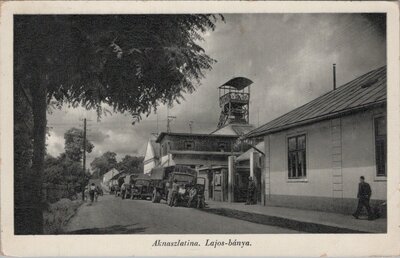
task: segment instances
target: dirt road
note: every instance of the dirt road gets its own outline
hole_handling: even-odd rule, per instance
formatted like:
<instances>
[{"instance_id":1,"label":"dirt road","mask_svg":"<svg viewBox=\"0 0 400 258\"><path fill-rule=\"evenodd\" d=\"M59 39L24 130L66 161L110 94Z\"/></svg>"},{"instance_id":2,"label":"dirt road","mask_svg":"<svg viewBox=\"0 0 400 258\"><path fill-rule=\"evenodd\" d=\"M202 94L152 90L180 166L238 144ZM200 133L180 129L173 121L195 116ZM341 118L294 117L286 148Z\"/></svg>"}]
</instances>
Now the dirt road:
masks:
<instances>
[{"instance_id":1,"label":"dirt road","mask_svg":"<svg viewBox=\"0 0 400 258\"><path fill-rule=\"evenodd\" d=\"M73 217L65 229L67 234L207 234L225 234L266 233L297 233L288 229L258 224L204 212L200 210L181 207L169 207L164 202L157 204L143 200L124 200L110 195L106 195L99 198L98 202L91 204L86 203L79 209L77 214Z\"/></svg>"}]
</instances>

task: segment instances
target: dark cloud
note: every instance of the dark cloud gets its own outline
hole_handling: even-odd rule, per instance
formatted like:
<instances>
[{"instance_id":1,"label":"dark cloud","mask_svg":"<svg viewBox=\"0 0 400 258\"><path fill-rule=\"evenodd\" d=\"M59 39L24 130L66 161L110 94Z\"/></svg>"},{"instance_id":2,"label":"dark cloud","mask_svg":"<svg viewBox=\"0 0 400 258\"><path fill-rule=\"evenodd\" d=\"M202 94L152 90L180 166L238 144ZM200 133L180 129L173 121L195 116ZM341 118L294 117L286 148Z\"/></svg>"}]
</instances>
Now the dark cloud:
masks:
<instances>
[{"instance_id":1,"label":"dark cloud","mask_svg":"<svg viewBox=\"0 0 400 258\"><path fill-rule=\"evenodd\" d=\"M106 139L110 137L108 134L104 133L101 129L97 129L97 130L92 129L88 138L89 140L95 144L99 144L103 143Z\"/></svg>"}]
</instances>

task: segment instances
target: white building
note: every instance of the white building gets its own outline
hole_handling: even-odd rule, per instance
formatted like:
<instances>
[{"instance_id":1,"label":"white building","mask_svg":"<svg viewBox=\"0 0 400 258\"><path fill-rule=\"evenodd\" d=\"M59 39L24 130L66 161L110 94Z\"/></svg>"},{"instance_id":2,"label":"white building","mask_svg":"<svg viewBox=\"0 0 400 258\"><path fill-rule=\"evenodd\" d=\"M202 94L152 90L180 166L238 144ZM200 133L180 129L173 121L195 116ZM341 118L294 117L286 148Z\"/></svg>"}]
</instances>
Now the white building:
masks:
<instances>
[{"instance_id":1,"label":"white building","mask_svg":"<svg viewBox=\"0 0 400 258\"><path fill-rule=\"evenodd\" d=\"M264 159L261 178L262 205L273 205L349 213L354 212L357 202L358 185L360 176L364 176L372 189L371 205L387 200L386 139L386 67L382 67L361 76L282 116L252 131L245 136L249 138L264 138Z\"/></svg>"},{"instance_id":2,"label":"white building","mask_svg":"<svg viewBox=\"0 0 400 258\"><path fill-rule=\"evenodd\" d=\"M160 146L156 141L156 136L151 136L151 137L148 142L144 159L143 163L144 165L144 174L146 174L150 173L151 169L160 165Z\"/></svg>"},{"instance_id":3,"label":"white building","mask_svg":"<svg viewBox=\"0 0 400 258\"><path fill-rule=\"evenodd\" d=\"M120 173L117 169L114 168L110 170L103 175L103 181L102 181L104 185L108 185L108 183L112 177Z\"/></svg>"}]
</instances>

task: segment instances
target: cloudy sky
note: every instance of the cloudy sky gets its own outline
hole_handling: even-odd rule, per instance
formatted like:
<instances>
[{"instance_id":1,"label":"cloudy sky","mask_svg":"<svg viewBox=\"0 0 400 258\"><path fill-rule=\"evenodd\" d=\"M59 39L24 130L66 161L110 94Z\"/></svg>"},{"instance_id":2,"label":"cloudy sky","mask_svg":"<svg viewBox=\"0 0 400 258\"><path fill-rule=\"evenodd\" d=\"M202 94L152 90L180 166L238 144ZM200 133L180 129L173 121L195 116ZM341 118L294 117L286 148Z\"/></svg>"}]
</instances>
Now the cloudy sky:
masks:
<instances>
[{"instance_id":1,"label":"cloudy sky","mask_svg":"<svg viewBox=\"0 0 400 258\"><path fill-rule=\"evenodd\" d=\"M206 73L201 85L192 95L185 95L185 100L180 104L175 104L168 113L178 118L171 123L172 132L189 132L189 121L194 121L193 132L208 133L216 128L219 116L218 94L217 87L233 77L240 76L248 77L254 82L251 87L250 122L255 125L261 125L315 98L332 89L332 64L337 63L337 84L341 85L371 70L386 64L386 42L384 34L374 21L358 14L231 14L225 15L225 23L219 22L215 31L206 33L201 44L209 55L218 61L212 70ZM88 155L88 164L96 157L107 151L116 152L118 160L127 155L144 155L147 141L152 133L166 130L167 107L160 107L157 113L143 119L139 124L132 125L131 116L117 113L104 117L98 123L95 111L87 111L81 108L56 110L48 115L48 123L51 128L50 135L47 140L49 154L55 156L64 151L64 132L72 127L82 127L82 118L88 118L88 139L94 143L95 147L92 153Z\"/></svg>"}]
</instances>

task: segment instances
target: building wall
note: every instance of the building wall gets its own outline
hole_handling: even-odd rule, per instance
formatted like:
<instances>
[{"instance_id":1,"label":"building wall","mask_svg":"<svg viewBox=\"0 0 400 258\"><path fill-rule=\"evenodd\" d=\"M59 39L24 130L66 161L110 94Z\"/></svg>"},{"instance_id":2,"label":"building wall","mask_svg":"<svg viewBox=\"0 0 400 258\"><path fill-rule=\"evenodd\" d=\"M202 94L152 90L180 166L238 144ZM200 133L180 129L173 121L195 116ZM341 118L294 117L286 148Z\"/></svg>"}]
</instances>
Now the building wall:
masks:
<instances>
[{"instance_id":1,"label":"building wall","mask_svg":"<svg viewBox=\"0 0 400 258\"><path fill-rule=\"evenodd\" d=\"M205 136L187 135L166 135L160 143L161 147L162 156L165 156L169 150L188 150L185 146L185 142L193 142L194 146L193 150L198 151L220 151L220 143L225 143L225 151L228 152L232 151L233 145L237 138L236 136L230 137L214 137L216 136L210 137Z\"/></svg>"},{"instance_id":2,"label":"building wall","mask_svg":"<svg viewBox=\"0 0 400 258\"><path fill-rule=\"evenodd\" d=\"M265 136L265 160L264 164L265 198L266 204L333 211L348 213L355 208L359 177L363 174L373 190L372 199L377 200L386 200L386 181L378 179L374 176L376 172L375 161L375 143L373 118L378 114L385 113L384 109L376 109L339 118L325 121ZM288 179L288 169L287 138L299 134L306 134L306 145L307 179L301 180L294 180Z\"/></svg>"},{"instance_id":3,"label":"building wall","mask_svg":"<svg viewBox=\"0 0 400 258\"><path fill-rule=\"evenodd\" d=\"M153 148L150 141L149 141L147 145L146 152L143 163L144 165L144 174L146 174L150 173L151 169L157 166L159 161L158 160L156 157L157 156L154 149Z\"/></svg>"},{"instance_id":4,"label":"building wall","mask_svg":"<svg viewBox=\"0 0 400 258\"><path fill-rule=\"evenodd\" d=\"M146 174L150 173L151 169L157 166L157 162L153 159L154 160L148 160L144 165L144 174Z\"/></svg>"},{"instance_id":5,"label":"building wall","mask_svg":"<svg viewBox=\"0 0 400 258\"><path fill-rule=\"evenodd\" d=\"M343 176L344 198L351 198L356 196L358 189L356 185L360 176L364 176L366 180L371 186L373 192L372 193L371 199L386 200L387 192L387 187L386 178L382 178L376 177L375 145L374 126L373 119L377 116L386 114L384 109L377 109L372 111L363 113L359 115L350 117L344 117L342 120L342 131L346 132L343 136L342 142L343 146Z\"/></svg>"}]
</instances>

